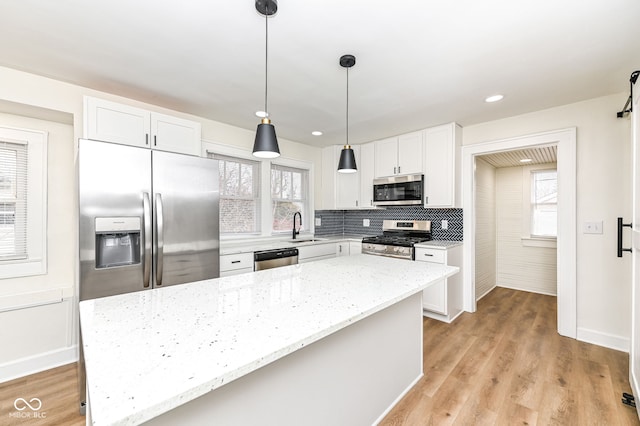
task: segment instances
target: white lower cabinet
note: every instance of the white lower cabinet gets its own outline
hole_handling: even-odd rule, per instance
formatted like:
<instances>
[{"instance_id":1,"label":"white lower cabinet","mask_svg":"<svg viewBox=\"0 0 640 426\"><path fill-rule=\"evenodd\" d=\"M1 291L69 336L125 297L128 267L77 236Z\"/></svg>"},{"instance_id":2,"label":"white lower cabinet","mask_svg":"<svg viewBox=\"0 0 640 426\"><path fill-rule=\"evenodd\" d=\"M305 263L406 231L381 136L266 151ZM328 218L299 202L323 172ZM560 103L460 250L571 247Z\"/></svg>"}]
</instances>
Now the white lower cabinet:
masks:
<instances>
[{"instance_id":1,"label":"white lower cabinet","mask_svg":"<svg viewBox=\"0 0 640 426\"><path fill-rule=\"evenodd\" d=\"M361 254L362 252L362 242L360 241L350 241L349 244L349 251L350 255Z\"/></svg>"},{"instance_id":2,"label":"white lower cabinet","mask_svg":"<svg viewBox=\"0 0 640 426\"><path fill-rule=\"evenodd\" d=\"M347 241L342 242L336 243L336 256L349 256L350 254L350 243Z\"/></svg>"},{"instance_id":3,"label":"white lower cabinet","mask_svg":"<svg viewBox=\"0 0 640 426\"><path fill-rule=\"evenodd\" d=\"M299 249L298 263L304 263L312 261L336 257L337 248L335 242L329 243L308 245L296 247Z\"/></svg>"},{"instance_id":4,"label":"white lower cabinet","mask_svg":"<svg viewBox=\"0 0 640 426\"><path fill-rule=\"evenodd\" d=\"M254 263L253 252L243 253L224 255L220 255L220 277L235 275L248 272L253 272L254 269L253 264Z\"/></svg>"},{"instance_id":5,"label":"white lower cabinet","mask_svg":"<svg viewBox=\"0 0 640 426\"><path fill-rule=\"evenodd\" d=\"M448 323L453 321L462 311L463 301L462 272L459 273L435 283L423 291L423 312L425 316L443 321ZM415 252L415 261L434 263L460 267L462 270L462 244L447 248L443 247L416 247Z\"/></svg>"}]
</instances>

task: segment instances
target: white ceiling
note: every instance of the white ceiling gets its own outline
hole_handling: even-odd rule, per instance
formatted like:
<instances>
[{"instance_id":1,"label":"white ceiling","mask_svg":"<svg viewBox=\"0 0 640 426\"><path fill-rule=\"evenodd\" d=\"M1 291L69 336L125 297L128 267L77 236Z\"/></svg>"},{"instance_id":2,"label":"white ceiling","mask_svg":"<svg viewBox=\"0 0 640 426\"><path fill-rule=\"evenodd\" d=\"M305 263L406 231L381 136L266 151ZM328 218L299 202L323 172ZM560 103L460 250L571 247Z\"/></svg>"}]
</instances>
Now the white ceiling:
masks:
<instances>
[{"instance_id":1,"label":"white ceiling","mask_svg":"<svg viewBox=\"0 0 640 426\"><path fill-rule=\"evenodd\" d=\"M449 1L409 0L387 1L325 0L321 1L279 0L279 12L269 20L269 111L279 137L320 146L345 142L346 71L337 62L343 53L355 54L358 63L349 72L349 142L365 142L452 121L465 126L628 90L630 72L640 68L640 0L467 0ZM7 0L0 2L0 64L253 130L260 121L253 114L264 107L264 19L255 11L254 0L134 0ZM505 94L503 102L484 104L484 97L497 93ZM311 137L312 130L322 130L325 136Z\"/></svg>"}]
</instances>

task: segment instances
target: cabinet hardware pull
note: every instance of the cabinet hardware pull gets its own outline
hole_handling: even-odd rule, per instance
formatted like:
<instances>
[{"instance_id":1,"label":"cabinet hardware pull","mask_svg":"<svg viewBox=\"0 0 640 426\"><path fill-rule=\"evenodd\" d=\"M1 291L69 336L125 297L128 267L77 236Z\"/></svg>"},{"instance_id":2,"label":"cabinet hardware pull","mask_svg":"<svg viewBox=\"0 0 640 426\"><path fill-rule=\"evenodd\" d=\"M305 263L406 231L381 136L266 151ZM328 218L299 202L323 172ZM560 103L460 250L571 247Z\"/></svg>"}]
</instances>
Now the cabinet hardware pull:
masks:
<instances>
[{"instance_id":1,"label":"cabinet hardware pull","mask_svg":"<svg viewBox=\"0 0 640 426\"><path fill-rule=\"evenodd\" d=\"M147 132L145 135L145 144L148 145L149 143L149 135Z\"/></svg>"},{"instance_id":2,"label":"cabinet hardware pull","mask_svg":"<svg viewBox=\"0 0 640 426\"><path fill-rule=\"evenodd\" d=\"M401 168L402 167L398 166L398 174L402 173L401 172Z\"/></svg>"},{"instance_id":3,"label":"cabinet hardware pull","mask_svg":"<svg viewBox=\"0 0 640 426\"><path fill-rule=\"evenodd\" d=\"M154 146L157 146L157 135L154 135Z\"/></svg>"},{"instance_id":4,"label":"cabinet hardware pull","mask_svg":"<svg viewBox=\"0 0 640 426\"><path fill-rule=\"evenodd\" d=\"M627 227L632 228L632 223L624 224L622 217L618 217L617 220L617 257L622 257L623 252L632 252L632 248L623 248L623 234L622 236L623 227Z\"/></svg>"},{"instance_id":5,"label":"cabinet hardware pull","mask_svg":"<svg viewBox=\"0 0 640 426\"><path fill-rule=\"evenodd\" d=\"M396 174L396 168L394 165L394 174Z\"/></svg>"},{"instance_id":6,"label":"cabinet hardware pull","mask_svg":"<svg viewBox=\"0 0 640 426\"><path fill-rule=\"evenodd\" d=\"M242 261L238 260L235 260L230 263L234 264L239 263Z\"/></svg>"},{"instance_id":7,"label":"cabinet hardware pull","mask_svg":"<svg viewBox=\"0 0 640 426\"><path fill-rule=\"evenodd\" d=\"M424 255L428 257L433 257L434 255L433 254L429 254L425 253Z\"/></svg>"}]
</instances>

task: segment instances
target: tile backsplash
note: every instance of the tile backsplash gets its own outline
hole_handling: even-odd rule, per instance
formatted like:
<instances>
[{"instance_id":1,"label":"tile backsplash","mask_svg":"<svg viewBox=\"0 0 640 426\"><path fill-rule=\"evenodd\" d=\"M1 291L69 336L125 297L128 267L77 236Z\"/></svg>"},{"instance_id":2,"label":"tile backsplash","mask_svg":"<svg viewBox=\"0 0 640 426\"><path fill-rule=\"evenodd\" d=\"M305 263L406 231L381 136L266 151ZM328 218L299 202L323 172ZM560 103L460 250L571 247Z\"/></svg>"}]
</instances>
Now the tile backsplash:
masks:
<instances>
[{"instance_id":1,"label":"tile backsplash","mask_svg":"<svg viewBox=\"0 0 640 426\"><path fill-rule=\"evenodd\" d=\"M418 207L389 207L385 209L359 210L315 210L315 218L321 218L321 226L315 226L315 236L352 234L359 235L378 235L382 233L382 223L384 219L399 220L430 220L432 224L432 235L434 240L463 241L463 210L454 208L448 209L433 209ZM448 220L448 229L444 231L441 227L441 220ZM363 226L363 219L369 219L370 223L368 227Z\"/></svg>"}]
</instances>

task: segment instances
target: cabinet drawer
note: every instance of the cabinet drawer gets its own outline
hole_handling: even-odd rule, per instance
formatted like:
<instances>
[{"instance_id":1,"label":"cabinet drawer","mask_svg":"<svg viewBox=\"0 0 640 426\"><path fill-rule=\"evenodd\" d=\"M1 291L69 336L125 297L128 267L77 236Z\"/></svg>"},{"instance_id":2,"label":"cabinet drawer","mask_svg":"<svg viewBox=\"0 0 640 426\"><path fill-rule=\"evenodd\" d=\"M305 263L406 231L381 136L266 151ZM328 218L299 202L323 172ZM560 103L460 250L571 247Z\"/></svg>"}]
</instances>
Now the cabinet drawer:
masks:
<instances>
[{"instance_id":1,"label":"cabinet drawer","mask_svg":"<svg viewBox=\"0 0 640 426\"><path fill-rule=\"evenodd\" d=\"M225 255L220 255L220 270L221 272L240 269L249 268L253 271L253 252L249 253L245 253Z\"/></svg>"},{"instance_id":2,"label":"cabinet drawer","mask_svg":"<svg viewBox=\"0 0 640 426\"><path fill-rule=\"evenodd\" d=\"M446 260L446 251L444 250L424 248L415 248L415 261L421 261L444 264Z\"/></svg>"}]
</instances>

